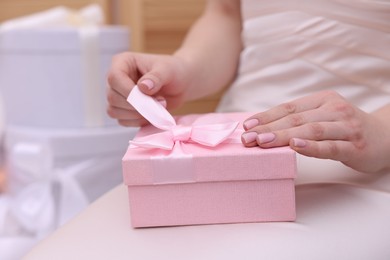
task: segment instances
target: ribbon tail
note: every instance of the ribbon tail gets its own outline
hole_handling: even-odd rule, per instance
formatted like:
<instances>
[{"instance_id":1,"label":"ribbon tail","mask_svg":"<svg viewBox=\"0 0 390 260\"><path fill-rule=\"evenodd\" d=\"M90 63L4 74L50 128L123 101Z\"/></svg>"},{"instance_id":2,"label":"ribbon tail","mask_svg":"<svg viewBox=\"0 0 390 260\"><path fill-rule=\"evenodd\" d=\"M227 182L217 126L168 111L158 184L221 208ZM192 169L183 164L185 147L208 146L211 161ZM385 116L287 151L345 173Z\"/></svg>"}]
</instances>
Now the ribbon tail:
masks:
<instances>
[{"instance_id":1,"label":"ribbon tail","mask_svg":"<svg viewBox=\"0 0 390 260\"><path fill-rule=\"evenodd\" d=\"M60 187L59 205L58 220L58 225L62 225L68 221L84 209L89 203L87 198L82 189L76 180L71 176L64 174L59 177Z\"/></svg>"},{"instance_id":2,"label":"ribbon tail","mask_svg":"<svg viewBox=\"0 0 390 260\"><path fill-rule=\"evenodd\" d=\"M138 86L135 86L130 93L127 100L139 113L153 125L158 128L164 130L169 130L177 124L174 119L168 111L157 101L153 98L149 96L144 94L139 90Z\"/></svg>"},{"instance_id":3,"label":"ribbon tail","mask_svg":"<svg viewBox=\"0 0 390 260\"><path fill-rule=\"evenodd\" d=\"M15 217L12 213L10 214L11 205L14 203L11 196L3 194L0 197L0 245L1 259L22 259L24 255L28 253L35 244L39 241L40 237L25 234L21 229L23 228Z\"/></svg>"},{"instance_id":4,"label":"ribbon tail","mask_svg":"<svg viewBox=\"0 0 390 260\"><path fill-rule=\"evenodd\" d=\"M52 187L49 181L43 182L36 182L29 185L17 195L15 199L12 203L10 210L14 216L23 227L27 230L34 233L43 234L50 231L54 226L55 208L52 191Z\"/></svg>"},{"instance_id":5,"label":"ribbon tail","mask_svg":"<svg viewBox=\"0 0 390 260\"><path fill-rule=\"evenodd\" d=\"M172 150L174 145L174 141L172 140L172 136L170 132L166 131L168 132L164 132L146 136L144 137L138 137L133 140L132 139L129 143L134 146L145 148L157 148L167 150Z\"/></svg>"},{"instance_id":6,"label":"ribbon tail","mask_svg":"<svg viewBox=\"0 0 390 260\"><path fill-rule=\"evenodd\" d=\"M214 147L223 142L231 136L234 132L238 126L239 122L234 121L232 122L201 126L194 126L191 135L191 139L195 142L207 146Z\"/></svg>"},{"instance_id":7,"label":"ribbon tail","mask_svg":"<svg viewBox=\"0 0 390 260\"><path fill-rule=\"evenodd\" d=\"M99 161L92 159L74 165L64 169L58 169L55 173L57 177L57 182L59 185L58 212L57 219L58 225L62 225L68 221L83 210L89 203L89 201L87 197L79 183L75 178L79 173L88 169L96 165Z\"/></svg>"},{"instance_id":8,"label":"ribbon tail","mask_svg":"<svg viewBox=\"0 0 390 260\"><path fill-rule=\"evenodd\" d=\"M151 97L142 93L136 85L128 96L127 101L145 118L153 125L158 128L166 131L162 133L140 137L136 137L134 140L130 141L130 148L134 148L134 146L145 148L156 148L168 150L172 150L174 146L174 142L178 140L183 141L181 142L192 141L207 146L214 147L228 139L235 131L240 122L230 120L230 119L222 115L216 115L202 116L193 122L192 126L190 127L186 125L177 125L174 119L171 115L161 104Z\"/></svg>"}]
</instances>

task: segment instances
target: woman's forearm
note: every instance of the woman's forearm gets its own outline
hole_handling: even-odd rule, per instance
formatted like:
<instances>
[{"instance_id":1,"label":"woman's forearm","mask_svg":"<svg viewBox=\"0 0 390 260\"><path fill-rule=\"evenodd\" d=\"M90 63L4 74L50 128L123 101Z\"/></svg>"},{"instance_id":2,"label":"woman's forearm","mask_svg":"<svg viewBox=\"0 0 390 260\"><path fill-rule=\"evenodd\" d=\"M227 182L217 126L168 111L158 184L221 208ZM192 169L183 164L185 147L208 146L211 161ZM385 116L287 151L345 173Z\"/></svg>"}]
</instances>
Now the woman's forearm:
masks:
<instances>
[{"instance_id":1,"label":"woman's forearm","mask_svg":"<svg viewBox=\"0 0 390 260\"><path fill-rule=\"evenodd\" d=\"M191 75L188 76L188 90L185 97L186 100L193 100L216 92L226 85L235 77L238 65L239 57L242 48L241 37L241 23L240 0L209 0L203 14L197 22L193 25L180 48L176 51L175 56L181 58L189 66Z\"/></svg>"},{"instance_id":2,"label":"woman's forearm","mask_svg":"<svg viewBox=\"0 0 390 260\"><path fill-rule=\"evenodd\" d=\"M390 170L390 103L371 113L374 117L375 117L381 122L380 127L383 128L381 132L383 133L383 136L381 136L382 141L381 143L381 147L378 147L378 164L382 164L384 165L383 169L387 171Z\"/></svg>"}]
</instances>

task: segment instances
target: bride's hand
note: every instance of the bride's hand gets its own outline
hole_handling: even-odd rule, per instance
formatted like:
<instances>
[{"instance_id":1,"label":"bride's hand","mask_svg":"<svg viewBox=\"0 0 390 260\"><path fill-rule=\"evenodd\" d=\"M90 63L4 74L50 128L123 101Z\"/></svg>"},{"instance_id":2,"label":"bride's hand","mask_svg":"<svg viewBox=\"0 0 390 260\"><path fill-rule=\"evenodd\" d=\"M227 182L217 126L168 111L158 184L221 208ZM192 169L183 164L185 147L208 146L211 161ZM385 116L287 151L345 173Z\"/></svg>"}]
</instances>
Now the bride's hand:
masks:
<instances>
[{"instance_id":1,"label":"bride's hand","mask_svg":"<svg viewBox=\"0 0 390 260\"><path fill-rule=\"evenodd\" d=\"M387 121L381 118L363 111L348 102L340 95L332 91L327 91L311 95L274 107L269 110L255 115L247 119L244 123L245 132L242 136L242 142L248 147L257 145L263 148L267 148L290 145L292 149L303 155L325 159L337 160L354 169L365 172L378 172L389 166L390 156L390 116Z\"/></svg>"}]
</instances>

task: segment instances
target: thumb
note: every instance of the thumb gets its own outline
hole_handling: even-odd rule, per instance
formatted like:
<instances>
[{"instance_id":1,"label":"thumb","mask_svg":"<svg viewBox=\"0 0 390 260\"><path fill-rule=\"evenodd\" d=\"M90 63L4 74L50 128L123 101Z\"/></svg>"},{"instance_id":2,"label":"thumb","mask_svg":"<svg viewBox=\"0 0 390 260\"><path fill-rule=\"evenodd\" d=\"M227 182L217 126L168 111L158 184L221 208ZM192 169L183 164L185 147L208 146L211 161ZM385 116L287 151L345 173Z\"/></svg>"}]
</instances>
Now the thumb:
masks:
<instances>
[{"instance_id":1,"label":"thumb","mask_svg":"<svg viewBox=\"0 0 390 260\"><path fill-rule=\"evenodd\" d=\"M162 87L163 86L167 84L170 80L170 73L166 70L168 69L159 69L157 68L153 70L144 75L138 80L137 84L138 86L142 92L148 95L154 95L160 91Z\"/></svg>"}]
</instances>

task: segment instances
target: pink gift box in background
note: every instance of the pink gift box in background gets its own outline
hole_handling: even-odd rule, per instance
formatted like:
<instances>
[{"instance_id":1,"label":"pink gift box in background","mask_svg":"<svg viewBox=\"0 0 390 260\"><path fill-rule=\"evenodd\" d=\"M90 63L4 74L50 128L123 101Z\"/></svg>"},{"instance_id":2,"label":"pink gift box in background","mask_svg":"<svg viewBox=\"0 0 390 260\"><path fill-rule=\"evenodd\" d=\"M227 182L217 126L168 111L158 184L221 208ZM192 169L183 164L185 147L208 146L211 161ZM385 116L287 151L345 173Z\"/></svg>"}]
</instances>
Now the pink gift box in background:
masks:
<instances>
[{"instance_id":1,"label":"pink gift box in background","mask_svg":"<svg viewBox=\"0 0 390 260\"><path fill-rule=\"evenodd\" d=\"M191 126L199 117L215 118L223 118L240 122L234 134L228 139L214 147L209 147L189 141L176 141L172 151L154 148L129 147L122 161L124 182L128 187L132 227L138 227L167 226L230 223L281 221L294 221L296 217L295 206L295 192L294 179L296 175L296 161L295 152L288 147L284 147L269 149L262 149L258 147L248 148L244 147L240 141L240 136L243 131L242 122L251 115L244 113L227 114L190 115L176 118L177 124L181 126ZM144 137L162 131L150 125L141 129L135 139Z\"/></svg>"}]
</instances>

